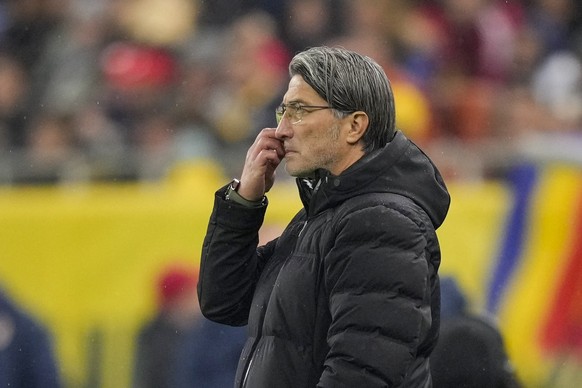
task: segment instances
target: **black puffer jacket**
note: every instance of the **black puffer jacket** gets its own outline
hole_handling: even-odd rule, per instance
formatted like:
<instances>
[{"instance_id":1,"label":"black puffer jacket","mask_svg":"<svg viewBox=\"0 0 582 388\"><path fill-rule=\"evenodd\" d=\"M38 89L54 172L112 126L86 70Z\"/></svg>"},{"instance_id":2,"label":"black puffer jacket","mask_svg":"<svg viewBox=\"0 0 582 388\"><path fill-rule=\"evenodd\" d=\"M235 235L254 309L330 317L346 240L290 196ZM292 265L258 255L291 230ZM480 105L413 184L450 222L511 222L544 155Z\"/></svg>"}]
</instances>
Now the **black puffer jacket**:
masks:
<instances>
[{"instance_id":1,"label":"black puffer jacket","mask_svg":"<svg viewBox=\"0 0 582 388\"><path fill-rule=\"evenodd\" d=\"M224 199L224 188L218 191L203 248L199 288L199 297L204 315L213 320L232 325L249 325L249 338L241 356L235 386L252 388L353 387L431 387L428 359L438 337L440 293L437 272L440 262L440 251L435 230L444 221L450 200L442 178L430 160L401 133L397 132L392 142L381 150L366 156L337 177L323 171L313 181L297 180L304 207L294 218L279 238L257 249L258 231L263 221L265 208L248 208Z\"/></svg>"}]
</instances>

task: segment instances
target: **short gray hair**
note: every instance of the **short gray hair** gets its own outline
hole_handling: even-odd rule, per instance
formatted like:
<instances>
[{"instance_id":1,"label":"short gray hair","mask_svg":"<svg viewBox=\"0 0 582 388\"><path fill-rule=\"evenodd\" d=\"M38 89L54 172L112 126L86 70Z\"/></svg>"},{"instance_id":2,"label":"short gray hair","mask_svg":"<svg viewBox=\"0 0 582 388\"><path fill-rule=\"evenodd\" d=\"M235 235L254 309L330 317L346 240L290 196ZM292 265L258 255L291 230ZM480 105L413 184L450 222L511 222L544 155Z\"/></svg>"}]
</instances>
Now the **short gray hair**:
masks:
<instances>
[{"instance_id":1,"label":"short gray hair","mask_svg":"<svg viewBox=\"0 0 582 388\"><path fill-rule=\"evenodd\" d=\"M348 113L360 110L365 112L369 118L369 125L363 137L365 153L382 147L390 141L395 131L395 107L393 93L388 78L381 66L369 57L341 48L321 46L308 49L295 55L289 65L289 76L299 75L335 110L344 115Z\"/></svg>"}]
</instances>

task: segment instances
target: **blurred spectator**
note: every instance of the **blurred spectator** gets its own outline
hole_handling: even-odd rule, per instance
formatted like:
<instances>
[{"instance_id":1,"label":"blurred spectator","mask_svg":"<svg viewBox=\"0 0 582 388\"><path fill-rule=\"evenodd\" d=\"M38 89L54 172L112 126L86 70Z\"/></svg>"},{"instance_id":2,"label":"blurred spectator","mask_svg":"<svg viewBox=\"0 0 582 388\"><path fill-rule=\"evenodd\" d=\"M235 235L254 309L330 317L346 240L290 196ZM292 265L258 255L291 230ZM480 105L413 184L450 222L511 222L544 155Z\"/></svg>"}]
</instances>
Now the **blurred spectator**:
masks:
<instances>
[{"instance_id":1,"label":"blurred spectator","mask_svg":"<svg viewBox=\"0 0 582 388\"><path fill-rule=\"evenodd\" d=\"M168 167L173 164L175 151L173 147L174 145L175 134L177 129L174 117L166 113L151 113L146 115L137 122L134 130L132 143L135 144L138 179L146 181L153 181L161 179L166 176Z\"/></svg>"},{"instance_id":2,"label":"blurred spectator","mask_svg":"<svg viewBox=\"0 0 582 388\"><path fill-rule=\"evenodd\" d=\"M28 85L29 77L19 62L13 55L5 53L0 53L0 149L3 152L23 148L25 141L25 132L28 92Z\"/></svg>"},{"instance_id":3,"label":"blurred spectator","mask_svg":"<svg viewBox=\"0 0 582 388\"><path fill-rule=\"evenodd\" d=\"M370 37L376 37L385 42L388 37L388 33L392 27L387 22L392 12L396 11L396 7L400 5L398 1L394 3L374 0L345 0L343 3L343 8L342 12L345 24L341 33L352 35L358 35Z\"/></svg>"},{"instance_id":4,"label":"blurred spectator","mask_svg":"<svg viewBox=\"0 0 582 388\"><path fill-rule=\"evenodd\" d=\"M503 1L493 0L444 0L440 2L430 2L426 5L418 7L416 11L432 26L433 35L432 39L436 39L437 51L432 52L433 57L431 60L436 62L439 72L486 78L494 80L504 79L508 67L511 63L513 52L515 48L515 35L521 21L519 16L520 8L514 4L510 5Z\"/></svg>"},{"instance_id":5,"label":"blurred spectator","mask_svg":"<svg viewBox=\"0 0 582 388\"><path fill-rule=\"evenodd\" d=\"M530 82L531 78L543 56L543 45L532 26L525 24L517 32L515 49L513 57L513 61L509 68L508 75L508 85L526 85Z\"/></svg>"},{"instance_id":6,"label":"blurred spectator","mask_svg":"<svg viewBox=\"0 0 582 388\"><path fill-rule=\"evenodd\" d=\"M434 388L516 388L520 386L514 374L505 351L502 337L496 326L482 317L474 316L460 316L443 322L439 341L431 356L431 368Z\"/></svg>"},{"instance_id":7,"label":"blurred spectator","mask_svg":"<svg viewBox=\"0 0 582 388\"><path fill-rule=\"evenodd\" d=\"M79 150L75 132L72 125L72 118L66 115L55 115L45 114L32 121L27 131L26 148L21 160L21 168L20 175L16 178L18 182L32 184L57 183L84 179L86 175L84 159Z\"/></svg>"},{"instance_id":8,"label":"blurred spectator","mask_svg":"<svg viewBox=\"0 0 582 388\"><path fill-rule=\"evenodd\" d=\"M570 51L560 51L548 56L546 60L542 62L537 70L533 75L532 86L533 95L538 102L546 107L557 119L561 121L561 125L553 130L562 130L569 131L582 129L582 61Z\"/></svg>"},{"instance_id":9,"label":"blurred spectator","mask_svg":"<svg viewBox=\"0 0 582 388\"><path fill-rule=\"evenodd\" d=\"M376 35L367 36L359 32L348 33L326 43L333 46L337 45L360 53L370 57L378 62L389 76L397 108L396 113L396 125L398 129L403 131L411 140L420 145L425 145L433 135L431 107L427 95L417 84L406 70L395 60L392 46L380 37Z\"/></svg>"},{"instance_id":10,"label":"blurred spectator","mask_svg":"<svg viewBox=\"0 0 582 388\"><path fill-rule=\"evenodd\" d=\"M410 65L410 70L417 73L416 78L420 80L428 92L434 115L437 134L446 137L457 137L465 141L473 141L485 138L491 134L490 116L492 112L491 108L497 88L507 80L511 67L520 20L514 6L508 6L505 2L480 0L461 1L455 0L445 0L441 2L431 2L413 9L403 30L404 61Z\"/></svg>"},{"instance_id":11,"label":"blurred spectator","mask_svg":"<svg viewBox=\"0 0 582 388\"><path fill-rule=\"evenodd\" d=\"M339 18L337 4L329 0L296 0L294 1L286 1L286 7L285 11L287 16L282 20L283 26L282 36L291 53L295 53L307 47L316 46L330 38L339 30L333 22Z\"/></svg>"},{"instance_id":12,"label":"blurred spectator","mask_svg":"<svg viewBox=\"0 0 582 388\"><path fill-rule=\"evenodd\" d=\"M138 335L136 346L133 388L170 388L205 387L209 388L232 387L238 359L246 338L245 328L234 328L210 322L203 317L199 309L196 288L198 276L195 268L180 264L168 266L160 275L157 284L159 309L154 318L143 326Z\"/></svg>"},{"instance_id":13,"label":"blurred spectator","mask_svg":"<svg viewBox=\"0 0 582 388\"><path fill-rule=\"evenodd\" d=\"M286 18L285 11L285 7L287 3L294 2L289 0L215 0L211 1L200 1L200 10L198 18L200 26L205 29L222 29L227 28L235 22L235 21L249 12L260 11L266 12L281 23Z\"/></svg>"},{"instance_id":14,"label":"blurred spectator","mask_svg":"<svg viewBox=\"0 0 582 388\"><path fill-rule=\"evenodd\" d=\"M241 167L235 162L245 155L258 130L276 125L274 112L282 97L283 89L288 81L287 67L290 57L288 49L278 37L275 21L268 13L258 11L247 14L236 21L231 28L222 70L223 79L216 86L209 97L211 101L209 119L222 144L225 167L230 175L240 175L237 169Z\"/></svg>"},{"instance_id":15,"label":"blurred spectator","mask_svg":"<svg viewBox=\"0 0 582 388\"><path fill-rule=\"evenodd\" d=\"M134 383L134 388L157 388L172 387L172 380L174 376L174 366L176 365L178 348L195 325L200 315L198 311L196 295L197 274L194 270L182 268L169 268L160 275L157 285L159 309L153 319L145 324L139 333L136 351Z\"/></svg>"},{"instance_id":16,"label":"blurred spectator","mask_svg":"<svg viewBox=\"0 0 582 388\"><path fill-rule=\"evenodd\" d=\"M506 353L502 335L496 325L490 318L471 312L466 299L454 278L443 276L441 280L441 327L439 340L431 356L431 370L434 388L516 388L521 387L519 383Z\"/></svg>"},{"instance_id":17,"label":"blurred spectator","mask_svg":"<svg viewBox=\"0 0 582 388\"><path fill-rule=\"evenodd\" d=\"M457 316L466 314L468 310L468 304L465 296L461 290L455 278L451 276L442 276L440 280L441 290L441 318L443 320Z\"/></svg>"},{"instance_id":18,"label":"blurred spectator","mask_svg":"<svg viewBox=\"0 0 582 388\"><path fill-rule=\"evenodd\" d=\"M174 56L172 52L162 47L151 46L129 41L116 41L109 44L101 53L100 63L104 81L103 95L108 115L126 131L126 140L131 142L131 133L135 130L137 121L144 116L165 110L171 105L173 88L177 75L178 67Z\"/></svg>"},{"instance_id":19,"label":"blurred spectator","mask_svg":"<svg viewBox=\"0 0 582 388\"><path fill-rule=\"evenodd\" d=\"M210 388L232 388L234 384L236 371L242 349L246 340L246 327L233 327L215 323L201 316L198 326L186 336L179 350L179 354L176 365L176 379L172 388L195 388L199 387Z\"/></svg>"},{"instance_id":20,"label":"blurred spectator","mask_svg":"<svg viewBox=\"0 0 582 388\"><path fill-rule=\"evenodd\" d=\"M105 18L103 14L103 6L96 2L91 3L86 0L68 1L67 17L52 29L51 34L47 37L45 48L39 56L33 76L34 99L33 103L52 113L73 115L96 97L96 92L99 88L101 79L99 75L99 57L107 39L108 30Z\"/></svg>"},{"instance_id":21,"label":"blurred spectator","mask_svg":"<svg viewBox=\"0 0 582 388\"><path fill-rule=\"evenodd\" d=\"M516 139L525 138L532 134L557 132L565 128L565 123L558 118L548 107L541 104L535 99L532 89L526 86L517 85L506 89L497 95L497 116L496 129L498 133L506 137L512 137Z\"/></svg>"},{"instance_id":22,"label":"blurred spectator","mask_svg":"<svg viewBox=\"0 0 582 388\"><path fill-rule=\"evenodd\" d=\"M57 388L61 386L57 363L52 347L50 335L44 326L9 299L6 293L0 289L0 386L15 388Z\"/></svg>"},{"instance_id":23,"label":"blurred spectator","mask_svg":"<svg viewBox=\"0 0 582 388\"><path fill-rule=\"evenodd\" d=\"M19 61L23 64L26 72L30 73L35 70L39 59L42 55L45 49L45 44L51 33L61 20L63 16L62 10L66 8L64 5L65 0L26 0L22 1L16 0L10 0L5 2L8 19L0 41L1 47L6 51L16 56Z\"/></svg>"},{"instance_id":24,"label":"blurred spectator","mask_svg":"<svg viewBox=\"0 0 582 388\"><path fill-rule=\"evenodd\" d=\"M107 114L104 106L90 103L78 106L72 119L72 124L75 131L75 135L82 153L88 164L87 178L95 181L135 179L135 164L128 149L128 145L122 135L123 131L119 127Z\"/></svg>"},{"instance_id":25,"label":"blurred spectator","mask_svg":"<svg viewBox=\"0 0 582 388\"><path fill-rule=\"evenodd\" d=\"M576 16L575 9L575 0L532 0L532 4L527 13L529 24L536 32L542 44L544 57L560 50L571 49L571 38L573 18Z\"/></svg>"},{"instance_id":26,"label":"blurred spectator","mask_svg":"<svg viewBox=\"0 0 582 388\"><path fill-rule=\"evenodd\" d=\"M121 2L120 12L116 15L119 26L134 40L148 45L166 47L175 47L194 34L197 27L197 20L196 16L199 10L199 1L195 0L136 0L132 1Z\"/></svg>"},{"instance_id":27,"label":"blurred spectator","mask_svg":"<svg viewBox=\"0 0 582 388\"><path fill-rule=\"evenodd\" d=\"M221 48L224 43L226 34L222 33L203 31L194 38L189 45L183 47L180 54L182 66L181 71L181 80L176 90L176 103L172 113L175 117L176 123L175 143L174 152L176 161L203 159L212 160L221 152L222 146L220 137L211 120L209 113L212 108L211 96L221 78L219 70L222 63L223 52Z\"/></svg>"}]
</instances>

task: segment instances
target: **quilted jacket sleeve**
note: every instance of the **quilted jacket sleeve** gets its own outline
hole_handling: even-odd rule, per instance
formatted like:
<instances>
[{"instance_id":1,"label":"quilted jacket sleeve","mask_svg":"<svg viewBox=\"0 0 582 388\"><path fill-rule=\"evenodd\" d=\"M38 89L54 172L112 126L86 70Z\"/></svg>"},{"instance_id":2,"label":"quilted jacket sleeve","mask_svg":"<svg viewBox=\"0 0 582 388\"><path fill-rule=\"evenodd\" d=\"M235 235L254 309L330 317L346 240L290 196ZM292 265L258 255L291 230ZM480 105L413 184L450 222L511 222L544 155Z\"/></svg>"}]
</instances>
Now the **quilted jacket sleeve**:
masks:
<instances>
[{"instance_id":1,"label":"quilted jacket sleeve","mask_svg":"<svg viewBox=\"0 0 582 388\"><path fill-rule=\"evenodd\" d=\"M255 208L249 208L230 201L226 201L223 196L224 187L216 192L214 206L210 219L202 250L200 273L198 287L198 295L202 312L207 318L220 323L236 326L246 325L254 290L262 268L272 253L273 242L257 249L258 241L258 232L263 222L266 206Z\"/></svg>"},{"instance_id":2,"label":"quilted jacket sleeve","mask_svg":"<svg viewBox=\"0 0 582 388\"><path fill-rule=\"evenodd\" d=\"M427 238L421 218L383 205L377 205L353 211L338 224L335 243L325 260L326 284L332 321L328 334L329 351L318 387L391 387L400 386L411 367L416 361L417 351L431 326L430 283L431 278L427 254Z\"/></svg>"}]
</instances>

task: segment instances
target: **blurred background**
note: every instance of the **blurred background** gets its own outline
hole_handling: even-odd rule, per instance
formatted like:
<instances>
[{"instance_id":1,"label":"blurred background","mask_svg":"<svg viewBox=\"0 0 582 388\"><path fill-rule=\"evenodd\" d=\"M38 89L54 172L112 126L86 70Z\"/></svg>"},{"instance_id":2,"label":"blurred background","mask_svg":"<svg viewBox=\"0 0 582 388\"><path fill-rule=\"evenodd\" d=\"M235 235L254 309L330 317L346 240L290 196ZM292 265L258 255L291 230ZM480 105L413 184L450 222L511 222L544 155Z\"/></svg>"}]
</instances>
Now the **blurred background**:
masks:
<instances>
[{"instance_id":1,"label":"blurred background","mask_svg":"<svg viewBox=\"0 0 582 388\"><path fill-rule=\"evenodd\" d=\"M197 265L215 190L240 174L246 150L260 129L275 126L274 107L280 103L288 81L287 64L295 52L319 44L338 45L369 55L383 66L392 82L396 101L397 126L425 150L444 174L452 195L451 212L439 233L443 254L441 273L456 279L472 310L493 317L501 329L510 359L525 387L572 387L582 385L582 72L582 2L572 0L0 0L0 286L16 305L44 326L61 387L70 388L132 387L138 331L158 310L156 280L167 265L178 263ZM263 238L273 237L300 207L294 183L281 172L272 193ZM0 353L10 347L12 325L0 312Z\"/></svg>"}]
</instances>

